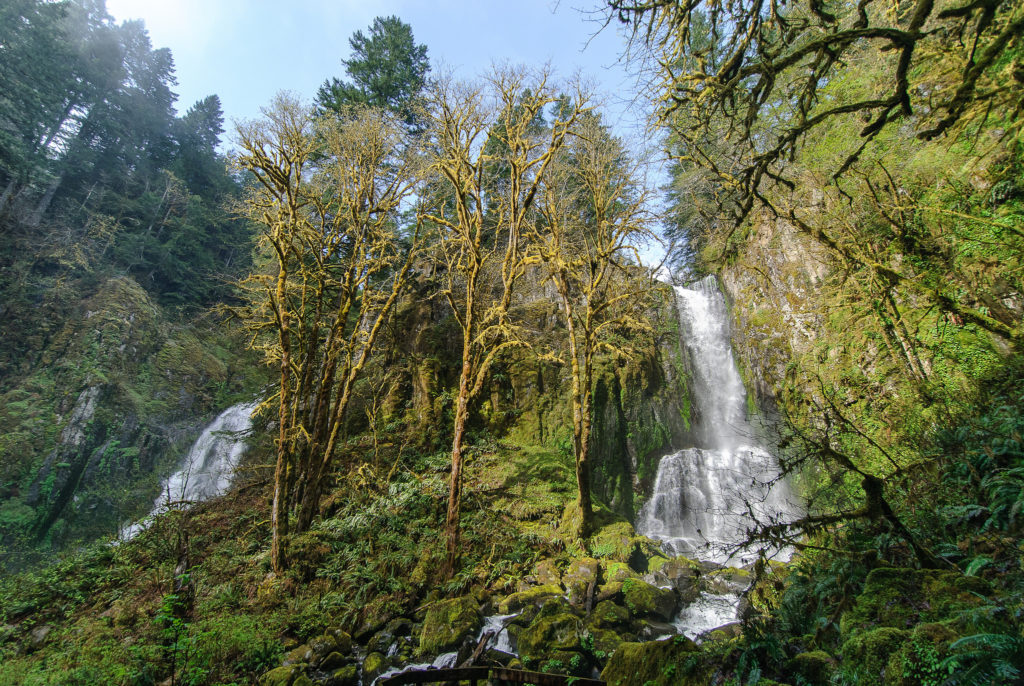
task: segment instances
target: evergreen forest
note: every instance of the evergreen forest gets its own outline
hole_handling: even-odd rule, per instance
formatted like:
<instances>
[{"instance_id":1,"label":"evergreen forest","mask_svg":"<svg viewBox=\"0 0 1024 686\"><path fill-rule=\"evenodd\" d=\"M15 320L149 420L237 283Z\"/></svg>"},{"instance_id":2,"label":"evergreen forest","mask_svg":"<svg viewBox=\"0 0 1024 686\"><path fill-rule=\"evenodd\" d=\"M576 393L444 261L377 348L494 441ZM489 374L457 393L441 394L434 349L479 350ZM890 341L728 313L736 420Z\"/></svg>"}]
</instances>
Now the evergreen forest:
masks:
<instances>
[{"instance_id":1,"label":"evergreen forest","mask_svg":"<svg viewBox=\"0 0 1024 686\"><path fill-rule=\"evenodd\" d=\"M588 75L487 55L493 66L468 78L438 62L402 16L379 16L337 46L340 65L309 98L284 89L249 117L228 123L218 94L180 103L173 54L154 44L142 20L115 21L103 0L0 0L0 685L365 686L411 683L422 670L485 667L540 685L685 686L1024 684L1024 5L1014 0L591 0L584 12L596 32L621 37L618 59L632 74L632 92L614 94L645 112L646 140L623 134L621 116Z\"/></svg>"}]
</instances>

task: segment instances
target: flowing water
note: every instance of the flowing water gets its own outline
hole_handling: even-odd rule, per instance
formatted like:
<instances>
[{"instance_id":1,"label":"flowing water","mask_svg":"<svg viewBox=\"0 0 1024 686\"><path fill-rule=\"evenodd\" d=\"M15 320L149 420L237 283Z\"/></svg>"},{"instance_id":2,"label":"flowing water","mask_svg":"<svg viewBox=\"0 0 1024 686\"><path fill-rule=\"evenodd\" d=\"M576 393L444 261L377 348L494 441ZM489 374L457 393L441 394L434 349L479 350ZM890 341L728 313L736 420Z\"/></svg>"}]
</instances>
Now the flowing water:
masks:
<instances>
[{"instance_id":1,"label":"flowing water","mask_svg":"<svg viewBox=\"0 0 1024 686\"><path fill-rule=\"evenodd\" d=\"M746 393L733 356L726 303L712 275L687 288L675 287L683 342L691 364L690 390L694 409L692 426L695 446L666 456L660 461L652 495L638 515L636 528L639 533L661 542L666 552L732 565L747 563L758 551L738 548L751 528L793 511L785 484L777 481L778 469L772 456L762 447L755 424L747 417ZM738 598L706 595L684 610L675 623L686 635L694 635L735 618Z\"/></svg>"},{"instance_id":2,"label":"flowing water","mask_svg":"<svg viewBox=\"0 0 1024 686\"><path fill-rule=\"evenodd\" d=\"M244 435L251 429L251 414L259 402L250 402L232 406L223 412L209 425L204 429L191 448L180 469L163 481L160 494L155 501L153 509L145 518L124 527L117 538L122 541L129 540L146 528L155 516L172 508L185 506L223 494L229 486L239 459L245 450Z\"/></svg>"}]
</instances>

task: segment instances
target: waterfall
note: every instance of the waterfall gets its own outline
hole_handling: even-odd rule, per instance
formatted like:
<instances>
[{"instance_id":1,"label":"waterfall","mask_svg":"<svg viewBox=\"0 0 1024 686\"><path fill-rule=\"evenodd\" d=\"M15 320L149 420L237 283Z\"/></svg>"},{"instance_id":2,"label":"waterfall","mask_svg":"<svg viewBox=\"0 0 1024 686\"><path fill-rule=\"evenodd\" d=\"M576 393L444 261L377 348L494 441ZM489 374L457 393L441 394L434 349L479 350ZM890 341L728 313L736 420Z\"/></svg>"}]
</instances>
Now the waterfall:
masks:
<instances>
[{"instance_id":1,"label":"waterfall","mask_svg":"<svg viewBox=\"0 0 1024 686\"><path fill-rule=\"evenodd\" d=\"M246 447L242 437L251 427L251 414L259 403L255 401L236 405L225 410L205 428L192 446L179 469L162 482L160 494L155 501L151 512L143 519L125 526L119 532L118 539L123 541L129 540L149 526L155 516L174 508L209 499L224 493L230 485L237 464Z\"/></svg>"},{"instance_id":2,"label":"waterfall","mask_svg":"<svg viewBox=\"0 0 1024 686\"><path fill-rule=\"evenodd\" d=\"M695 556L722 563L735 559L727 548L743 541L747 530L758 520L764 522L789 511L784 483L771 484L779 474L773 457L760 444L753 424L746 416L746 393L733 356L725 301L713 276L708 276L690 288L675 287L682 340L691 362L690 389L694 407L693 435L696 446L666 456L660 461L652 495L638 515L637 532L659 541L670 554Z\"/></svg>"}]
</instances>

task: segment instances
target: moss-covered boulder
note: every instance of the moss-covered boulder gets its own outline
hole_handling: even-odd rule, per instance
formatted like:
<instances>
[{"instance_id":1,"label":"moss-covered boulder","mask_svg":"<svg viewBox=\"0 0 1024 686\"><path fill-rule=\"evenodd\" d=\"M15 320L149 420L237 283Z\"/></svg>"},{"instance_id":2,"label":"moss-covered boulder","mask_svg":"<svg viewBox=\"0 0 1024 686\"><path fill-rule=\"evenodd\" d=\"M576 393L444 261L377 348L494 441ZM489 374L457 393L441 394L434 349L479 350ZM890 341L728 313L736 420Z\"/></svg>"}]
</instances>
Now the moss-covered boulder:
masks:
<instances>
[{"instance_id":1,"label":"moss-covered boulder","mask_svg":"<svg viewBox=\"0 0 1024 686\"><path fill-rule=\"evenodd\" d=\"M341 653L335 651L325 655L318 665L317 668L323 671L333 671L343 666L349 659Z\"/></svg>"},{"instance_id":2,"label":"moss-covered boulder","mask_svg":"<svg viewBox=\"0 0 1024 686\"><path fill-rule=\"evenodd\" d=\"M418 652L420 656L437 654L455 649L469 636L478 630L481 625L481 619L476 600L470 596L435 602L426 612L421 633Z\"/></svg>"},{"instance_id":3,"label":"moss-covered boulder","mask_svg":"<svg viewBox=\"0 0 1024 686\"><path fill-rule=\"evenodd\" d=\"M260 677L258 681L259 686L292 686L299 677L304 675L304 665L285 665L271 670Z\"/></svg>"},{"instance_id":4,"label":"moss-covered boulder","mask_svg":"<svg viewBox=\"0 0 1024 686\"><path fill-rule=\"evenodd\" d=\"M707 669L692 659L698 647L686 637L676 636L667 640L642 643L623 642L609 660L601 674L601 678L610 686L696 686L709 683Z\"/></svg>"},{"instance_id":5,"label":"moss-covered boulder","mask_svg":"<svg viewBox=\"0 0 1024 686\"><path fill-rule=\"evenodd\" d=\"M568 569L562 579L571 603L576 604L583 604L588 590L593 583L596 591L597 582L600 571L600 562L593 558L581 558L572 560Z\"/></svg>"},{"instance_id":6,"label":"moss-covered boulder","mask_svg":"<svg viewBox=\"0 0 1024 686\"><path fill-rule=\"evenodd\" d=\"M623 594L626 607L634 618L641 618L648 617L668 621L673 616L677 603L675 593L670 589L659 588L638 579L628 579L623 584Z\"/></svg>"},{"instance_id":7,"label":"moss-covered boulder","mask_svg":"<svg viewBox=\"0 0 1024 686\"><path fill-rule=\"evenodd\" d=\"M910 636L910 632L892 627L882 627L867 631L862 631L844 643L841 648L843 672L854 679L868 679L886 684L891 676L887 672L890 657L900 649Z\"/></svg>"},{"instance_id":8,"label":"moss-covered boulder","mask_svg":"<svg viewBox=\"0 0 1024 686\"><path fill-rule=\"evenodd\" d=\"M878 568L869 573L863 590L852 609L843 614L840 621L840 632L845 639L859 632L881 627L908 629L917 624L951 619L964 611L979 606L992 591L990 585L980 578L964 576L956 571L920 570L897 568Z\"/></svg>"},{"instance_id":9,"label":"moss-covered boulder","mask_svg":"<svg viewBox=\"0 0 1024 686\"><path fill-rule=\"evenodd\" d=\"M358 667L354 663L334 670L325 682L325 686L358 686L359 680Z\"/></svg>"},{"instance_id":10,"label":"moss-covered boulder","mask_svg":"<svg viewBox=\"0 0 1024 686\"><path fill-rule=\"evenodd\" d=\"M668 559L660 557L652 558L649 562L649 573L663 576L675 590L684 604L694 601L701 593L700 582L702 574L701 564L697 561L681 556Z\"/></svg>"},{"instance_id":11,"label":"moss-covered boulder","mask_svg":"<svg viewBox=\"0 0 1024 686\"><path fill-rule=\"evenodd\" d=\"M282 660L282 664L286 666L298 664L306 664L312 661L314 657L313 649L308 644L303 644L287 652Z\"/></svg>"},{"instance_id":12,"label":"moss-covered boulder","mask_svg":"<svg viewBox=\"0 0 1024 686\"><path fill-rule=\"evenodd\" d=\"M562 578L561 574L553 560L545 559L536 563L533 572L533 576L539 586L552 586L559 587L562 583Z\"/></svg>"},{"instance_id":13,"label":"moss-covered boulder","mask_svg":"<svg viewBox=\"0 0 1024 686\"><path fill-rule=\"evenodd\" d=\"M819 650L798 654L787 662L787 673L801 677L805 682L814 686L829 684L836 668L836 661L829 653Z\"/></svg>"},{"instance_id":14,"label":"moss-covered boulder","mask_svg":"<svg viewBox=\"0 0 1024 686\"><path fill-rule=\"evenodd\" d=\"M577 651L581 649L580 641L583 628L582 620L570 612L563 604L553 600L546 604L528 626L520 630L516 635L519 654L534 660L545 658L558 651Z\"/></svg>"},{"instance_id":15,"label":"moss-covered boulder","mask_svg":"<svg viewBox=\"0 0 1024 686\"><path fill-rule=\"evenodd\" d=\"M363 683L370 683L388 669L388 664L387 659L383 654L376 652L370 652L363 661Z\"/></svg>"},{"instance_id":16,"label":"moss-covered boulder","mask_svg":"<svg viewBox=\"0 0 1024 686\"><path fill-rule=\"evenodd\" d=\"M589 627L596 629L621 629L629 625L630 618L629 611L625 608L609 600L605 600L597 603L587 621Z\"/></svg>"},{"instance_id":17,"label":"moss-covered boulder","mask_svg":"<svg viewBox=\"0 0 1024 686\"><path fill-rule=\"evenodd\" d=\"M561 587L553 585L544 585L511 594L498 603L498 610L500 614L509 614L514 613L530 605L541 605L550 598L563 595Z\"/></svg>"},{"instance_id":18,"label":"moss-covered boulder","mask_svg":"<svg viewBox=\"0 0 1024 686\"><path fill-rule=\"evenodd\" d=\"M596 530L590 538L588 546L589 551L593 557L612 560L623 563L629 563L637 550L635 531L632 525L626 521L619 521L607 524Z\"/></svg>"},{"instance_id":19,"label":"moss-covered boulder","mask_svg":"<svg viewBox=\"0 0 1024 686\"><path fill-rule=\"evenodd\" d=\"M920 684L937 683L947 676L939 668L940 663L952 654L948 646L960 636L943 623L925 623L914 628L909 639L894 653L890 656L886 670L886 683L895 686L916 686Z\"/></svg>"}]
</instances>

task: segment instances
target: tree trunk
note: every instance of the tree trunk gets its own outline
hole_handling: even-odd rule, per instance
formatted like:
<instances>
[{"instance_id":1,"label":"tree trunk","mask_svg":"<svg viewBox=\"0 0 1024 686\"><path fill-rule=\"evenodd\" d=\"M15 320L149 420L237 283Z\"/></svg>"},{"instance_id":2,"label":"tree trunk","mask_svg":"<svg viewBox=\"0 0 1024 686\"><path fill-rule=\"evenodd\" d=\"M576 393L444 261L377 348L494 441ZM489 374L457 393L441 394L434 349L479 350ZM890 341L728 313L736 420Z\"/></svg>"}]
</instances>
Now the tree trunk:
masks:
<instances>
[{"instance_id":1,"label":"tree trunk","mask_svg":"<svg viewBox=\"0 0 1024 686\"><path fill-rule=\"evenodd\" d=\"M287 567L287 559L284 540L288 533L288 511L287 502L289 485L288 481L291 456L289 441L289 396L288 391L290 380L290 335L288 315L285 305L286 285L288 276L287 267L282 258L277 281L276 294L280 316L279 340L282 348L279 417L279 431L274 493L271 515L272 540L271 547L271 562L273 571L277 574L283 573Z\"/></svg>"},{"instance_id":2,"label":"tree trunk","mask_svg":"<svg viewBox=\"0 0 1024 686\"><path fill-rule=\"evenodd\" d=\"M459 395L457 400L451 461L450 487L445 529L447 542L447 556L443 574L443 578L452 578L457 568L460 540L460 517L463 457L463 442L468 411L469 382L472 369L467 349L464 354L463 369L460 381Z\"/></svg>"},{"instance_id":3,"label":"tree trunk","mask_svg":"<svg viewBox=\"0 0 1024 686\"><path fill-rule=\"evenodd\" d=\"M37 227L41 222L63 180L63 173L55 178L42 197L36 207L26 224L31 227Z\"/></svg>"}]
</instances>

